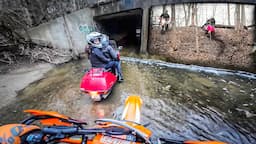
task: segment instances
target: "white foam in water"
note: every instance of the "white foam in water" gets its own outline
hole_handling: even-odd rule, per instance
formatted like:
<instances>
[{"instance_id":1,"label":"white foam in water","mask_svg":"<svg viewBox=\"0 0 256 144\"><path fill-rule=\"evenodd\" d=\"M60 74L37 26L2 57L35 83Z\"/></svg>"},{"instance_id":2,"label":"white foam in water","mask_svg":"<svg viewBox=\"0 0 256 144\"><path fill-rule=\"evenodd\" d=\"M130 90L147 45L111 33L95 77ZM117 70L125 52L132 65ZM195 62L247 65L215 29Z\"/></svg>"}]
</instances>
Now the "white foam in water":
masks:
<instances>
[{"instance_id":1,"label":"white foam in water","mask_svg":"<svg viewBox=\"0 0 256 144\"><path fill-rule=\"evenodd\" d=\"M206 67L194 65L177 64L175 63L166 62L159 60L145 59L141 59L129 57L122 57L121 60L129 62L143 63L144 64L155 65L167 67L172 68L184 69L192 71L201 72L212 73L218 75L234 75L243 77L251 79L256 79L256 74L255 74L248 72L243 71L239 71L224 69L214 68L210 67Z\"/></svg>"}]
</instances>

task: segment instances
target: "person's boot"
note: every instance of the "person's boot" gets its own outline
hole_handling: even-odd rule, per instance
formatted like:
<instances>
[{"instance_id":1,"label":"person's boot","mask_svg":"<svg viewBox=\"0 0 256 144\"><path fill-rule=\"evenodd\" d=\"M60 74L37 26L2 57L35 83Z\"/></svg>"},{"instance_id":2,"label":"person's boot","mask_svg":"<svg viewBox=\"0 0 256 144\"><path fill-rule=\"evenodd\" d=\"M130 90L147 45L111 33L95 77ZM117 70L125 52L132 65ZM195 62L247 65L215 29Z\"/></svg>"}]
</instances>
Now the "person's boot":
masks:
<instances>
[{"instance_id":1,"label":"person's boot","mask_svg":"<svg viewBox=\"0 0 256 144\"><path fill-rule=\"evenodd\" d=\"M122 82L124 80L122 74L118 74L118 82Z\"/></svg>"}]
</instances>

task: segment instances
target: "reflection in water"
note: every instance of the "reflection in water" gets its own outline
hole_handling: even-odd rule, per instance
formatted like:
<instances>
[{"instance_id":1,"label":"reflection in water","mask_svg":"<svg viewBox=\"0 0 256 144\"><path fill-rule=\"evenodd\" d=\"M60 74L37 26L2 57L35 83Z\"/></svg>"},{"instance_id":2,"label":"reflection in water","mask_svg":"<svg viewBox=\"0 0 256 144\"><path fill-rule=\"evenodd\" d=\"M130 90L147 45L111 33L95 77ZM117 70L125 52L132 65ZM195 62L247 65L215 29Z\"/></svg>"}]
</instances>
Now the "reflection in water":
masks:
<instances>
[{"instance_id":1,"label":"reflection in water","mask_svg":"<svg viewBox=\"0 0 256 144\"><path fill-rule=\"evenodd\" d=\"M157 136L162 136L181 140L186 139L216 139L231 143L256 143L256 104L256 86L255 75L245 73L232 75L231 72L216 70L210 68L210 72L214 72L214 74L209 73L209 71L201 70L197 70L193 67L189 70L177 68L159 62L155 63L151 61L143 61L126 58L127 62L122 63L125 81L116 85L111 96L101 102L92 102L89 98L79 91L80 80L83 75L83 69L90 66L83 61L70 63L61 66L49 72L45 78L31 85L19 93L15 102L5 107L1 108L0 115L0 123L8 123L20 121L25 117L21 110L29 109L53 110L72 117L82 119L88 121L89 125L93 125L93 121L104 116L109 118L113 117L113 112L119 117L122 110L125 98L129 95L140 95L143 100L142 117L142 123L151 122L149 128L154 131Z\"/></svg>"}]
</instances>

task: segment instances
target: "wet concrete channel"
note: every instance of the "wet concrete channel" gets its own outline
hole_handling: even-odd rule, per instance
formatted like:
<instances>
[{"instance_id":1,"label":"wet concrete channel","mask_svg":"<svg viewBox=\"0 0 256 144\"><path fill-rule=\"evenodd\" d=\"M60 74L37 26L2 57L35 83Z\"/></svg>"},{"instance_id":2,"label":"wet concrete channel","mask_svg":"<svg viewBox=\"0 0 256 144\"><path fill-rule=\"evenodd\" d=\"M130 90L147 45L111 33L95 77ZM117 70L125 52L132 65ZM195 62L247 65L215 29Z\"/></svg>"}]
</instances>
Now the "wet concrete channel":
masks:
<instances>
[{"instance_id":1,"label":"wet concrete channel","mask_svg":"<svg viewBox=\"0 0 256 144\"><path fill-rule=\"evenodd\" d=\"M201 67L202 71L197 66L175 65L157 61L156 62L131 58L124 58L122 65L125 81L116 85L112 94L105 100L101 102L93 102L79 90L80 81L84 73L84 69L88 69L91 65L85 60L72 62L58 66L47 73L44 78L31 84L20 92L8 105L1 107L0 116L0 123L2 124L19 122L27 116L22 111L26 109L35 109L56 111L74 118L82 119L88 121L89 125L93 125L93 121L99 117L99 113L103 111L106 118L112 118L114 114L119 116L122 110L125 98L130 95L140 95L143 101L142 114L142 123L151 122L149 128L154 131L157 136L167 137L179 140L190 139L194 140L197 139L203 140L208 139L219 140L230 143L256 143L256 76L252 74L244 73L237 74L236 72Z\"/></svg>"}]
</instances>

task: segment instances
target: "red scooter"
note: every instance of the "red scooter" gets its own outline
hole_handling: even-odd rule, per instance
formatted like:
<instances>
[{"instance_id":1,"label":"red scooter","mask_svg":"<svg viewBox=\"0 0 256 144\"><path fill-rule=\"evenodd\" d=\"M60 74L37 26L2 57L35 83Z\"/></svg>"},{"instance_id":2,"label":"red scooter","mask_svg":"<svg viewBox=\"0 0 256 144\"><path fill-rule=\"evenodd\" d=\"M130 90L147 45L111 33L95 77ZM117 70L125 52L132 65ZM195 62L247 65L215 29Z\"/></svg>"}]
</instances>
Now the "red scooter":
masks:
<instances>
[{"instance_id":1,"label":"red scooter","mask_svg":"<svg viewBox=\"0 0 256 144\"><path fill-rule=\"evenodd\" d=\"M100 68L91 68L90 70L86 72L82 79L80 86L80 90L90 96L93 101L100 101L107 98L111 93L114 86L117 83L118 79L118 74L116 71L116 70ZM118 59L120 62L120 55L119 50L123 49L122 48L122 46L119 46L117 49L118 55ZM116 48L116 46L113 46L113 48Z\"/></svg>"}]
</instances>

